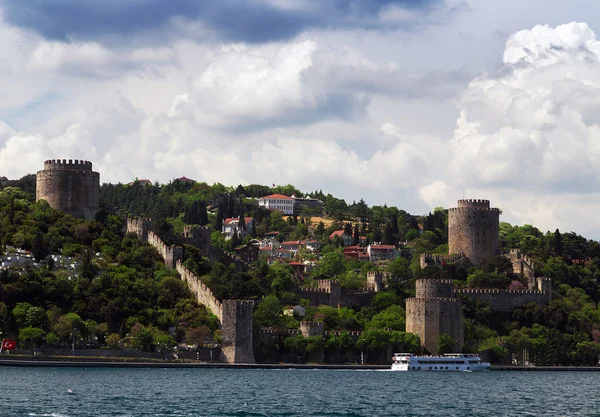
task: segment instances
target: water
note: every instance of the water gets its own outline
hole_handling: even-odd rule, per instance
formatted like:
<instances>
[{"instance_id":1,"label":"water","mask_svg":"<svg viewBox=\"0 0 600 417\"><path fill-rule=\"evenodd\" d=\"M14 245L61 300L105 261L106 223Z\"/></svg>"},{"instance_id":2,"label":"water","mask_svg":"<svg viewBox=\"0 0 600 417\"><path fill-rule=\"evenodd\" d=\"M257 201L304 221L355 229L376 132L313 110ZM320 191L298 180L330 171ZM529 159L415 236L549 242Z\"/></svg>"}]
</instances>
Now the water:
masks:
<instances>
[{"instance_id":1,"label":"water","mask_svg":"<svg viewBox=\"0 0 600 417\"><path fill-rule=\"evenodd\" d=\"M476 373L412 373L381 371L287 370L177 369L54 368L32 368L0 367L0 416L88 417L92 416L365 416L600 416L600 399L598 392L600 374L591 372L498 372Z\"/></svg>"}]
</instances>

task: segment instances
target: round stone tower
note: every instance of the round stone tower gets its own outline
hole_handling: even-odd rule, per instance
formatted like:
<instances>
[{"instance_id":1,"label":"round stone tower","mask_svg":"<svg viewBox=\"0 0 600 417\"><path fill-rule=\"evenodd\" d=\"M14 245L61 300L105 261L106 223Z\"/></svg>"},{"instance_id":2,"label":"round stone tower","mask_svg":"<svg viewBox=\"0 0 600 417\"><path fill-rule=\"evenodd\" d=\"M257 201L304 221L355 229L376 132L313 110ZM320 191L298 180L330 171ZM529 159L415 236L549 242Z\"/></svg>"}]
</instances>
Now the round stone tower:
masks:
<instances>
[{"instance_id":1,"label":"round stone tower","mask_svg":"<svg viewBox=\"0 0 600 417\"><path fill-rule=\"evenodd\" d=\"M463 253L474 265L478 265L490 259L499 254L499 218L500 210L497 208L490 208L490 204L489 200L458 200L458 207L449 209L448 216L448 233L449 253Z\"/></svg>"},{"instance_id":2,"label":"round stone tower","mask_svg":"<svg viewBox=\"0 0 600 417\"><path fill-rule=\"evenodd\" d=\"M98 172L92 171L92 162L80 160L45 160L44 165L44 170L37 172L36 185L36 200L45 200L55 209L80 218L93 219L99 208L100 177Z\"/></svg>"}]
</instances>

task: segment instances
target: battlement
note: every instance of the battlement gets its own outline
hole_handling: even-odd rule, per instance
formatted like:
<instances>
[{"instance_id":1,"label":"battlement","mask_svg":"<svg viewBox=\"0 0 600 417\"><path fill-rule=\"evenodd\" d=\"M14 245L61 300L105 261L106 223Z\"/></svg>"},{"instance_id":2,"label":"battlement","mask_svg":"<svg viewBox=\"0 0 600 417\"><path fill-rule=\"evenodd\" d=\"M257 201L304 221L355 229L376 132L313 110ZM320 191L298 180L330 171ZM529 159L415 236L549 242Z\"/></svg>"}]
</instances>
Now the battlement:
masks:
<instances>
[{"instance_id":1,"label":"battlement","mask_svg":"<svg viewBox=\"0 0 600 417\"><path fill-rule=\"evenodd\" d=\"M500 212L500 208L481 207L457 207L453 208L448 208L449 212L458 212L477 211L499 212Z\"/></svg>"},{"instance_id":2,"label":"battlement","mask_svg":"<svg viewBox=\"0 0 600 417\"><path fill-rule=\"evenodd\" d=\"M72 160L62 159L55 160L53 159L44 161L44 170L57 170L61 169L74 170L92 170L92 162L84 160Z\"/></svg>"},{"instance_id":3,"label":"battlement","mask_svg":"<svg viewBox=\"0 0 600 417\"><path fill-rule=\"evenodd\" d=\"M300 330L301 334L305 337L314 336L323 336L324 330L324 324L321 322L305 321L300 322Z\"/></svg>"},{"instance_id":4,"label":"battlement","mask_svg":"<svg viewBox=\"0 0 600 417\"><path fill-rule=\"evenodd\" d=\"M543 294L543 291L526 289L520 290L496 289L488 289L468 288L463 289L457 289L456 292L458 294L463 294L467 295L472 294Z\"/></svg>"},{"instance_id":5,"label":"battlement","mask_svg":"<svg viewBox=\"0 0 600 417\"><path fill-rule=\"evenodd\" d=\"M418 279L415 284L416 286L416 298L451 298L453 295L453 281L446 279Z\"/></svg>"},{"instance_id":6,"label":"battlement","mask_svg":"<svg viewBox=\"0 0 600 417\"><path fill-rule=\"evenodd\" d=\"M458 200L458 207L480 208L489 208L490 206L490 202L489 200L481 199L460 199L462 200Z\"/></svg>"},{"instance_id":7,"label":"battlement","mask_svg":"<svg viewBox=\"0 0 600 417\"><path fill-rule=\"evenodd\" d=\"M315 292L328 293L330 292L329 289L325 288L309 287L301 287L300 289L301 291L310 292Z\"/></svg>"},{"instance_id":8,"label":"battlement","mask_svg":"<svg viewBox=\"0 0 600 417\"><path fill-rule=\"evenodd\" d=\"M447 297L429 297L425 298L421 297L415 297L411 298L407 298L406 301L407 305L410 304L424 303L428 303L432 301L440 301L452 303L461 303L460 299Z\"/></svg>"}]
</instances>

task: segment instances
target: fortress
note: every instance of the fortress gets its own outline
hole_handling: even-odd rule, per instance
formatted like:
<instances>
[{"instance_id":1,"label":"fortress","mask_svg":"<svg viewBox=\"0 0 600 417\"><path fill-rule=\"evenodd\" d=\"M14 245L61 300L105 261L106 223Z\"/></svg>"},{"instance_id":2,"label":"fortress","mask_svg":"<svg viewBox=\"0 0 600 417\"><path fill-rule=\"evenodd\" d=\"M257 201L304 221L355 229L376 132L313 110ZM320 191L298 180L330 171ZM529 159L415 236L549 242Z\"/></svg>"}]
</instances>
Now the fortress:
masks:
<instances>
[{"instance_id":1,"label":"fortress","mask_svg":"<svg viewBox=\"0 0 600 417\"><path fill-rule=\"evenodd\" d=\"M198 302L203 305L218 318L219 326L222 332L221 360L228 363L254 363L253 343L252 339L253 331L252 322L254 305L254 301L246 300L225 300L219 301L201 279L183 265L183 248L175 245L168 246L151 230L152 222L149 218L127 218L126 232L136 234L141 241L149 243L161 254L167 267L178 271L182 279L187 283L190 290L195 295ZM192 240L205 241L200 229L186 229L187 238Z\"/></svg>"},{"instance_id":2,"label":"fortress","mask_svg":"<svg viewBox=\"0 0 600 417\"><path fill-rule=\"evenodd\" d=\"M551 301L552 287L550 278L535 276L534 265L531 259L524 255L517 249L513 249L507 256L510 260L515 274L521 275L526 279L528 288L521 290L463 288L454 290L452 280L422 279L416 281L416 296L406 300L406 331L419 335L425 348L433 354L436 349L438 335L445 333L449 335L456 341L456 349L461 350L463 343L462 316L460 297L464 296L490 304L492 310L498 312L510 312L518 307L532 302L541 305L546 305ZM469 200L458 200L458 207L448 209L448 232L449 254L445 255L433 254L420 254L420 265L423 269L429 265L443 266L446 262L455 262L467 257L473 265L480 265L499 255L499 209L490 207L489 200Z\"/></svg>"},{"instance_id":3,"label":"fortress","mask_svg":"<svg viewBox=\"0 0 600 417\"><path fill-rule=\"evenodd\" d=\"M93 219L99 209L100 177L99 173L92 171L92 163L88 161L70 160L45 160L44 169L37 172L36 181L36 201L46 200L52 208L80 218Z\"/></svg>"}]
</instances>

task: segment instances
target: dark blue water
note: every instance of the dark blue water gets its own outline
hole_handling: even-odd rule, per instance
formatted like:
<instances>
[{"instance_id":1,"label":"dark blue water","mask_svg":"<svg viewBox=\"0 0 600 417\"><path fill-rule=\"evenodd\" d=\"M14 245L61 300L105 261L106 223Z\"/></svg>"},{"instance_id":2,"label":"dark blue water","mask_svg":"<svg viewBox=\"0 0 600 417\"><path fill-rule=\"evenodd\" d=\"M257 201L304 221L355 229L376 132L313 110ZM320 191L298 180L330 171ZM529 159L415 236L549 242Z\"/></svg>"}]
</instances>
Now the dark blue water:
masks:
<instances>
[{"instance_id":1,"label":"dark blue water","mask_svg":"<svg viewBox=\"0 0 600 417\"><path fill-rule=\"evenodd\" d=\"M499 372L477 373L411 373L380 371L282 370L176 369L50 368L30 368L0 367L0 416L50 416L54 417L105 416L581 416L600 415L600 373L574 372Z\"/></svg>"}]
</instances>

